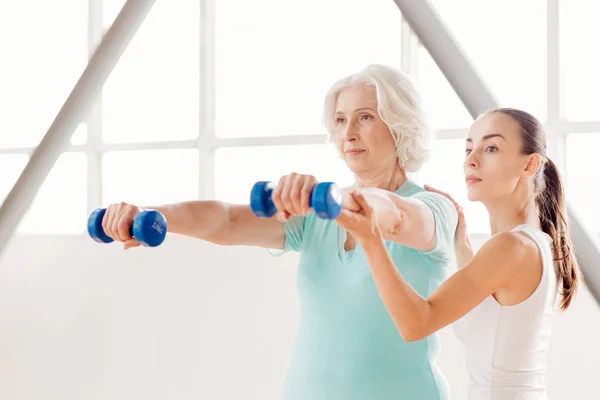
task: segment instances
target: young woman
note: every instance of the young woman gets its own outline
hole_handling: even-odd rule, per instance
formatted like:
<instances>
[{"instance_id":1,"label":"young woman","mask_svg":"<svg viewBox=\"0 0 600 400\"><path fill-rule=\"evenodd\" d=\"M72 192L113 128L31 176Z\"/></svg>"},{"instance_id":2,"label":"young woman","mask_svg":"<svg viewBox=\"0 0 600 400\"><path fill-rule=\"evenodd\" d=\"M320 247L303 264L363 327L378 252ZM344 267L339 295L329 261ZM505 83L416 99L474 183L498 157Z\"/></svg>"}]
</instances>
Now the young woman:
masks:
<instances>
[{"instance_id":1,"label":"young woman","mask_svg":"<svg viewBox=\"0 0 600 400\"><path fill-rule=\"evenodd\" d=\"M456 239L456 259L460 269L427 298L420 295L409 285L389 255L371 204L359 189L351 194L361 207L359 211L344 209L337 222L356 236L364 250L376 285L383 301L401 335L408 341L420 340L454 322L454 330L465 348L469 381L469 400L546 399L546 361L553 318L556 309L566 310L571 303L580 279L580 271L569 235L562 182L556 166L546 155L546 138L541 124L535 117L523 111L503 108L488 112L479 117L469 130L464 167L469 200L482 202L488 210L492 237L475 253L471 249L461 208L453 201L460 213Z\"/></svg>"}]
</instances>

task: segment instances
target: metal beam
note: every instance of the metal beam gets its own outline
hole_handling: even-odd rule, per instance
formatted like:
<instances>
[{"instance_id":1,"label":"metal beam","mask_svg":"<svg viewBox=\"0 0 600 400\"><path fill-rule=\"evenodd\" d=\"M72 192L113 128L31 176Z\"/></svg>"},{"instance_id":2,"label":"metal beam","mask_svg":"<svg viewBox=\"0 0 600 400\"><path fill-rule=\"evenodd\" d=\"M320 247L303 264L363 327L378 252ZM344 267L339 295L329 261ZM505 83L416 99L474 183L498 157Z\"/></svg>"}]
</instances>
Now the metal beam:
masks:
<instances>
[{"instance_id":1,"label":"metal beam","mask_svg":"<svg viewBox=\"0 0 600 400\"><path fill-rule=\"evenodd\" d=\"M123 53L136 33L156 0L128 0L90 59L87 66L40 143L32 155L27 165L0 208L0 254L10 239L14 231L29 208L39 189L61 153L68 147L70 138L79 124L84 120L94 97L101 89Z\"/></svg>"},{"instance_id":2,"label":"metal beam","mask_svg":"<svg viewBox=\"0 0 600 400\"><path fill-rule=\"evenodd\" d=\"M428 0L394 0L401 12L403 17L426 49L474 119L481 113L498 106L498 102L477 72L474 66L437 13L429 4Z\"/></svg>"},{"instance_id":3,"label":"metal beam","mask_svg":"<svg viewBox=\"0 0 600 400\"><path fill-rule=\"evenodd\" d=\"M427 0L394 0L403 16L455 91L471 115L475 118L484 111L498 107L499 103L485 84L473 65L443 22L440 17ZM586 285L596 300L600 305L600 270L598 266L600 258L600 246L597 240L586 227L581 218L576 215L572 207L567 203L568 216L570 224L570 231L577 256L584 274Z\"/></svg>"}]
</instances>

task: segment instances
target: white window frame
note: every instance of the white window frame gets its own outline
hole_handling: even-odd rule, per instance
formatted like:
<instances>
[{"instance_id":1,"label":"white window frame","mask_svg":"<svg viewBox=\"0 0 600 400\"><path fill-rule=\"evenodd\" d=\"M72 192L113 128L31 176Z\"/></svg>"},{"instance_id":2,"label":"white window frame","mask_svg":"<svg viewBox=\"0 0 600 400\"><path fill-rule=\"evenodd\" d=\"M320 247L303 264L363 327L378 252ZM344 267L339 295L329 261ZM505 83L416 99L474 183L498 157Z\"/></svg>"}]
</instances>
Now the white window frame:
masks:
<instances>
[{"instance_id":1,"label":"white window frame","mask_svg":"<svg viewBox=\"0 0 600 400\"><path fill-rule=\"evenodd\" d=\"M84 151L88 158L88 210L90 211L102 206L102 156L105 152L114 151L167 149L197 149L199 159L199 199L209 199L214 197L215 189L214 175L215 165L214 156L216 149L226 147L241 147L320 144L326 141L325 135L294 135L275 137L218 138L215 131L215 0L198 0L200 7L200 89L199 132L197 139L175 141L107 144L102 142L102 108L100 95L95 99L87 123L87 139L84 145L70 145L67 151ZM547 118L545 124L548 134L550 157L554 159L563 171L566 171L566 139L568 134L600 132L600 120L579 122L567 121L564 116L564 108L560 98L563 93L560 65L559 1L548 1L547 6ZM400 43L402 47L398 65L413 75L417 74L418 52L420 43L405 21L401 18L398 22L402 24ZM103 34L103 0L89 0L88 27L88 56L92 54ZM436 131L436 139L464 138L466 133L466 129L441 129ZM32 154L34 147L0 148L0 154Z\"/></svg>"}]
</instances>

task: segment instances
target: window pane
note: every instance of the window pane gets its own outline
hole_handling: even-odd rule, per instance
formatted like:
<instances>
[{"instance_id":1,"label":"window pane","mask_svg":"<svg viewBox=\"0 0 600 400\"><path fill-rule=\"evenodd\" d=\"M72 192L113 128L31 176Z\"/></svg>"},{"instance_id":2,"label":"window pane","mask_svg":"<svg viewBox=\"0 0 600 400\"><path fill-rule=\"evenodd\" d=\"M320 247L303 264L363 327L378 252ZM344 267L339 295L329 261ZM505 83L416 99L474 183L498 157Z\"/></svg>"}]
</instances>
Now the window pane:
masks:
<instances>
[{"instance_id":1,"label":"window pane","mask_svg":"<svg viewBox=\"0 0 600 400\"><path fill-rule=\"evenodd\" d=\"M600 37L600 26L597 21L600 10L600 4L594 1L582 0L560 1L561 63L564 67L565 81L561 86L565 91L565 109L567 119L576 121L600 119L600 110L596 95L600 90L600 77L597 72L600 68L600 58L597 50L593 50L597 45L594 39Z\"/></svg>"},{"instance_id":2,"label":"window pane","mask_svg":"<svg viewBox=\"0 0 600 400\"><path fill-rule=\"evenodd\" d=\"M154 206L162 204L197 199L199 178L198 152L192 148L182 150L149 150L114 152L108 152L103 157L103 206L123 201L142 206Z\"/></svg>"},{"instance_id":3,"label":"window pane","mask_svg":"<svg viewBox=\"0 0 600 400\"><path fill-rule=\"evenodd\" d=\"M79 0L62 0L52 1L39 0L35 1L0 1L0 47L3 59L0 77L0 108L3 112L0 118L0 148L37 146L44 135L83 71L87 62L87 6L88 2Z\"/></svg>"},{"instance_id":4,"label":"window pane","mask_svg":"<svg viewBox=\"0 0 600 400\"><path fill-rule=\"evenodd\" d=\"M547 104L546 76L547 62L546 50L547 46L546 23L546 0L510 0L499 2L489 2L477 0L431 0L434 7L475 66L487 85L494 93L501 105L522 108L532 113L541 120L545 120ZM428 97L433 98L438 94L435 88L426 93ZM433 114L444 115L446 110L429 110ZM419 72L419 80L427 80L431 78ZM446 128L443 124L434 121L435 127ZM440 102L436 102L437 107L447 107ZM452 124L457 122L452 118Z\"/></svg>"},{"instance_id":5,"label":"window pane","mask_svg":"<svg viewBox=\"0 0 600 400\"><path fill-rule=\"evenodd\" d=\"M464 209L469 233L484 233L488 234L490 231L487 211L481 203L477 202L472 202L467 199L466 187L464 179L463 167L463 163L465 155L465 143L464 139L446 139L434 141L432 156L429 162L425 164L419 173L419 181L450 194Z\"/></svg>"},{"instance_id":6,"label":"window pane","mask_svg":"<svg viewBox=\"0 0 600 400\"><path fill-rule=\"evenodd\" d=\"M281 176L294 172L313 175L320 181L332 181L343 187L351 185L354 181L353 175L339 156L333 144L316 144L312 145L248 147L218 149L215 155L215 188L216 198L220 200L242 204L249 204L251 188L258 181L272 181L277 183Z\"/></svg>"},{"instance_id":7,"label":"window pane","mask_svg":"<svg viewBox=\"0 0 600 400\"><path fill-rule=\"evenodd\" d=\"M195 0L184 1L157 1L142 24L105 84L103 92L103 140L108 143L161 141L191 139L197 137L199 125L199 2ZM110 26L124 3L124 0L104 0L105 27Z\"/></svg>"},{"instance_id":8,"label":"window pane","mask_svg":"<svg viewBox=\"0 0 600 400\"><path fill-rule=\"evenodd\" d=\"M71 153L62 153L58 159L37 194L28 212L23 219L17 232L28 234L79 234L85 232L87 217L87 156L83 153Z\"/></svg>"},{"instance_id":9,"label":"window pane","mask_svg":"<svg viewBox=\"0 0 600 400\"><path fill-rule=\"evenodd\" d=\"M216 1L216 135L221 137L277 136L299 134L321 134L325 132L321 122L322 104L325 93L335 81L372 63L382 63L399 67L401 48L401 14L394 2L389 0L358 0L349 2L344 0L289 2L270 0L244 1Z\"/></svg>"},{"instance_id":10,"label":"window pane","mask_svg":"<svg viewBox=\"0 0 600 400\"><path fill-rule=\"evenodd\" d=\"M468 127L473 121L473 119L456 93L435 63L425 48L420 46L418 56L418 69L417 76L418 84L423 100L423 105L431 123L434 128L444 129L461 128Z\"/></svg>"},{"instance_id":11,"label":"window pane","mask_svg":"<svg viewBox=\"0 0 600 400\"><path fill-rule=\"evenodd\" d=\"M592 177L600 176L600 165L593 161L596 156L596 150L600 144L600 133L580 133L576 134L569 134L567 137L566 178L565 176L566 194L567 200L581 217L586 217L584 222L591 229L600 233L600 214L597 199L594 193L597 190L590 184Z\"/></svg>"},{"instance_id":12,"label":"window pane","mask_svg":"<svg viewBox=\"0 0 600 400\"><path fill-rule=\"evenodd\" d=\"M28 155L4 155L0 156L0 206L19 177L28 161Z\"/></svg>"}]
</instances>

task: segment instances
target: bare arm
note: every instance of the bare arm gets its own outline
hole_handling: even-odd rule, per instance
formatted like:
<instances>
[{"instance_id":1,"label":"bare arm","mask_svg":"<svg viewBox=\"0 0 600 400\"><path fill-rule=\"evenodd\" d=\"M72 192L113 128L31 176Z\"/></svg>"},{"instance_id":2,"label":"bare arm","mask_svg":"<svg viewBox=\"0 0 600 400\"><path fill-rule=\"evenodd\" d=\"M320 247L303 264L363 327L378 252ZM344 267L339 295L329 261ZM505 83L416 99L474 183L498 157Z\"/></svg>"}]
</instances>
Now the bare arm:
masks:
<instances>
[{"instance_id":1,"label":"bare arm","mask_svg":"<svg viewBox=\"0 0 600 400\"><path fill-rule=\"evenodd\" d=\"M507 232L499 234L490 239L467 265L451 277L428 299L421 297L403 278L395 267L382 239L373 236L362 243L376 284L387 309L404 339L408 341L419 340L426 337L460 318L478 305L486 298L498 291L507 287L512 281L529 272L526 267L537 254L536 246L518 233Z\"/></svg>"},{"instance_id":2,"label":"bare arm","mask_svg":"<svg viewBox=\"0 0 600 400\"><path fill-rule=\"evenodd\" d=\"M428 251L434 248L436 244L436 222L431 208L422 201L418 199L403 197L389 191L373 188L361 188L360 192L373 208L381 231L385 239L422 251Z\"/></svg>"},{"instance_id":3,"label":"bare arm","mask_svg":"<svg viewBox=\"0 0 600 400\"><path fill-rule=\"evenodd\" d=\"M259 218L255 216L248 205L239 205L216 201L190 201L152 208L164 214L167 221L169 232L194 237L221 245L244 245L278 249L283 249L285 238L283 224L275 218Z\"/></svg>"},{"instance_id":4,"label":"bare arm","mask_svg":"<svg viewBox=\"0 0 600 400\"><path fill-rule=\"evenodd\" d=\"M259 218L255 216L248 205L237 205L216 201L190 201L173 204L142 208L126 203L113 204L108 207L102 223L103 228L106 234L114 239L125 243L125 249L140 245L130 234L130 228L136 215L143 209L152 209L161 212L166 218L168 232L197 238L221 245L244 245L278 249L283 249L285 241L285 234L283 223L275 218Z\"/></svg>"}]
</instances>

